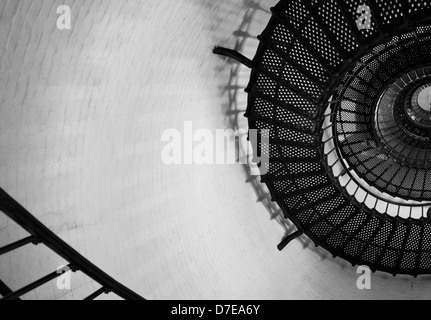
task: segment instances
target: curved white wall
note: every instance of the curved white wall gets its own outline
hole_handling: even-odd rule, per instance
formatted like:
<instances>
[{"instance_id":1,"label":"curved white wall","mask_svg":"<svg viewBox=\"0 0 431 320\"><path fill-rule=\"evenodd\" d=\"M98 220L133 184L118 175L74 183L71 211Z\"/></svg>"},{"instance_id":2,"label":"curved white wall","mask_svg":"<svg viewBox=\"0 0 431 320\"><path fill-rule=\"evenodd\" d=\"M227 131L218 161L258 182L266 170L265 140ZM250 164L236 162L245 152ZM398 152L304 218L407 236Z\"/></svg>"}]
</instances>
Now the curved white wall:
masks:
<instances>
[{"instance_id":1,"label":"curved white wall","mask_svg":"<svg viewBox=\"0 0 431 320\"><path fill-rule=\"evenodd\" d=\"M185 121L192 120L195 128L222 129L230 126L225 114L229 91L222 89L228 84L232 66L226 60L211 54L214 44L234 48L241 37L233 32L238 30L253 2L244 0L128 0L42 0L34 1L2 0L0 6L0 185L52 230L109 274L149 299L318 299L427 298L431 292L431 285L427 279L396 278L375 274L371 292L356 289L357 271L341 261L326 257L318 249L303 247L303 241L295 241L281 254L275 248L285 232L277 221L271 221L264 205L260 203L241 166L166 166L161 163L162 133L166 128L182 129ZM17 288L55 269L63 262L43 248L30 246L0 258L0 278L13 288ZM55 285L48 285L25 297L29 299L61 298L79 298L96 288L84 277L77 275L72 280L73 291L59 291ZM0 216L0 247L25 235L17 226ZM72 8L72 31L56 29L57 9L62 4ZM258 9L249 32L255 35L262 32L270 15ZM251 39L243 52L251 58L256 46ZM266 9L275 4L274 0L260 0L260 4ZM238 101L244 103L247 95L240 93Z\"/></svg>"}]
</instances>

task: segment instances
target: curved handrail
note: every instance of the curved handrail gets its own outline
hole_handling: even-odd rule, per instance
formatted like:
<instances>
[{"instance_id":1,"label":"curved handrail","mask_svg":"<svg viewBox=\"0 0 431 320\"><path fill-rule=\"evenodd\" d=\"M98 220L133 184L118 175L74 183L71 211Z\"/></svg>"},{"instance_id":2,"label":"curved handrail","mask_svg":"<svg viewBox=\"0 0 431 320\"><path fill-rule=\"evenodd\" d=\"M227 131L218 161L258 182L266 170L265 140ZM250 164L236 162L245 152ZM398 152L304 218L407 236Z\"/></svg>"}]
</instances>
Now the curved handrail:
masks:
<instances>
[{"instance_id":1,"label":"curved handrail","mask_svg":"<svg viewBox=\"0 0 431 320\"><path fill-rule=\"evenodd\" d=\"M342 160L343 158L340 153L339 148L340 148L338 140L334 135L322 142L324 146L324 150L331 141L335 147L330 147L330 152L324 152L327 161L329 155L335 151L337 156L336 160L331 166L326 160L324 165L326 170L330 175L330 176L336 183L338 178L345 174L349 176L349 181L344 188L341 184L337 183L335 184L343 190L340 191L346 192L350 194L346 188L350 183L351 181L355 182L357 186L357 190L352 196L356 197L356 195L360 189L366 193L366 200L370 196L376 199L376 202L374 208L368 208L372 210L377 208L376 207L379 200L387 204L386 212L391 204L399 208L410 208L410 217L412 216L412 212L413 208L422 208L422 217L426 216L423 209L431 207L431 202L429 202L410 204L397 202L386 198L384 198L375 193L371 192L365 188L363 186L354 176L350 171L344 164ZM337 163L341 163L343 165L344 169L341 174L337 177L333 172L334 167ZM322 131L322 136L324 139L324 132L329 129L333 129L337 125L331 122L331 125L327 125ZM332 112L326 118L333 116ZM399 216L399 209L397 216ZM390 215L387 211L386 214Z\"/></svg>"}]
</instances>

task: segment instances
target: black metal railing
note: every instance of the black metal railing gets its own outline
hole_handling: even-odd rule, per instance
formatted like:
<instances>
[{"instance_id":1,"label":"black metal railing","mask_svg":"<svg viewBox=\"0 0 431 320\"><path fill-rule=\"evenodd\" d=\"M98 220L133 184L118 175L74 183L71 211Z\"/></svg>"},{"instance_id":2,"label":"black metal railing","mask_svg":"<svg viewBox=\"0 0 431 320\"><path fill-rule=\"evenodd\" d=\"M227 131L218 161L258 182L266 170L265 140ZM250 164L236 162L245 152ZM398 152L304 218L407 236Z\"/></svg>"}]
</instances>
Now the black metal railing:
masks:
<instances>
[{"instance_id":1,"label":"black metal railing","mask_svg":"<svg viewBox=\"0 0 431 320\"><path fill-rule=\"evenodd\" d=\"M0 249L0 257L5 254L31 244L35 245L42 244L70 263L67 267L59 271L55 271L28 285L17 290L10 289L4 282L0 281L0 294L4 297L0 300L15 300L32 291L57 278L69 270L72 272L82 272L99 284L101 288L86 298L84 300L93 300L102 295L112 293L126 300L144 300L144 298L123 285L112 278L85 258L45 226L2 189L0 189L0 211L2 212L30 234L30 236L14 243L7 245Z\"/></svg>"}]
</instances>

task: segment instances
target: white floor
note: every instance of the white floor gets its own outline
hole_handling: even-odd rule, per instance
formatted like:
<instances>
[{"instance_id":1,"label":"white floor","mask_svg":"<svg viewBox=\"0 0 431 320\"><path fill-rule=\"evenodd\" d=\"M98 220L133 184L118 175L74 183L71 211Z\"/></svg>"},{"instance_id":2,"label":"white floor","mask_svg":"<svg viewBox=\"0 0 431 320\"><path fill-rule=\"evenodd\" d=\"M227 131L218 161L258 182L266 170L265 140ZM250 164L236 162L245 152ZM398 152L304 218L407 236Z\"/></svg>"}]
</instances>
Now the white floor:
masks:
<instances>
[{"instance_id":1,"label":"white floor","mask_svg":"<svg viewBox=\"0 0 431 320\"><path fill-rule=\"evenodd\" d=\"M260 203L241 166L166 166L161 162L162 132L167 129L182 129L185 121L193 121L194 128L223 129L230 125L224 113L229 100L227 91L222 88L228 84L232 65L211 53L214 44L234 48L239 37L233 34L240 27L252 2L244 0L115 0L40 0L36 1L2 0L0 4L0 185L39 219L84 255L118 280L149 299L315 299L430 298L431 290L429 279L394 278L381 275L373 276L372 291L358 291L356 270L339 260L334 260L312 247L304 248L303 242L295 241L281 254L275 248L285 232ZM0 278L15 289L57 268L63 261L43 248L30 246L0 258ZM24 297L29 299L62 298L81 298L97 287L77 274L72 280L72 291L59 291L53 283ZM16 226L1 215L0 220L0 247L26 235ZM57 7L64 4L72 8L72 31L56 29ZM250 33L261 33L270 16L260 10L253 21ZM267 9L277 1L261 0L262 6ZM251 58L255 47L243 53ZM245 101L246 95L241 92L238 101Z\"/></svg>"}]
</instances>

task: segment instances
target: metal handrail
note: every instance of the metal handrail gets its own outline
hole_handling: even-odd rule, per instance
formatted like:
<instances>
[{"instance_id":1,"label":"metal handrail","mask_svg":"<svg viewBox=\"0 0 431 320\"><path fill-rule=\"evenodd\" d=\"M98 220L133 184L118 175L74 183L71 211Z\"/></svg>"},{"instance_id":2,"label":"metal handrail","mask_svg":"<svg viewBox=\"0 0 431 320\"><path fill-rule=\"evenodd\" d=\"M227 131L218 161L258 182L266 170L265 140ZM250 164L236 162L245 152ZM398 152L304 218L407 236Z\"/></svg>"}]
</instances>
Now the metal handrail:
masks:
<instances>
[{"instance_id":1,"label":"metal handrail","mask_svg":"<svg viewBox=\"0 0 431 320\"><path fill-rule=\"evenodd\" d=\"M2 189L0 187L0 210L29 233L31 237L5 247L3 251L8 252L12 249L31 243L42 243L64 259L70 263L69 268L73 271L80 271L87 275L102 286L103 290L99 290L89 297L94 298L98 296L103 292L111 292L126 300L146 300L139 295L115 280L84 257L51 231ZM3 297L3 300L13 300L49 281L61 275L59 272L55 272L15 292L10 292Z\"/></svg>"}]
</instances>

